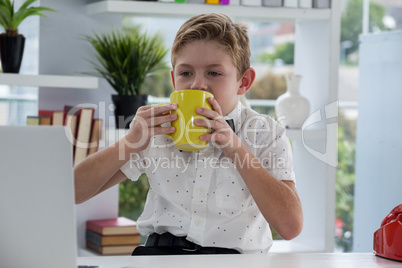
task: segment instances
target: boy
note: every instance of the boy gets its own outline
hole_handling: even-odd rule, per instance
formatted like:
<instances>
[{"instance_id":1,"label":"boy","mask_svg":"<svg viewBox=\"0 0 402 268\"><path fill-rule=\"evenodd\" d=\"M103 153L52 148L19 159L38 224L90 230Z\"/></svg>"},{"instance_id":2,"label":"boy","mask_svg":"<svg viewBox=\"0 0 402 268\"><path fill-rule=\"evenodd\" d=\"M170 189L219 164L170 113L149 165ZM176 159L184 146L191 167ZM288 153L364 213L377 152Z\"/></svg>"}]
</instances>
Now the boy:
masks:
<instances>
[{"instance_id":1,"label":"boy","mask_svg":"<svg viewBox=\"0 0 402 268\"><path fill-rule=\"evenodd\" d=\"M76 202L80 203L103 191L127 178L135 180L145 171L149 179L150 187L144 211L136 223L141 234L149 236L144 247L137 247L132 255L242 253L266 253L273 244L269 224L285 239L292 239L301 232L303 220L301 205L295 188L291 149L284 129L268 116L259 114L239 103L239 97L249 90L255 78L255 72L250 66L250 52L246 26L232 22L225 14L204 14L193 17L183 24L176 36L172 49L172 79L175 90L194 89L207 91L215 95L209 101L214 110L197 109L197 113L208 118L195 120L195 124L212 128L212 134L200 136L204 140L209 141L208 147L198 152L179 151L164 134L177 131L167 123L177 120L177 116L168 113L178 107L174 104L144 106L139 109L133 121L129 133L112 147L107 148L82 161L75 169ZM226 119L230 119L235 129L230 128Z\"/></svg>"}]
</instances>

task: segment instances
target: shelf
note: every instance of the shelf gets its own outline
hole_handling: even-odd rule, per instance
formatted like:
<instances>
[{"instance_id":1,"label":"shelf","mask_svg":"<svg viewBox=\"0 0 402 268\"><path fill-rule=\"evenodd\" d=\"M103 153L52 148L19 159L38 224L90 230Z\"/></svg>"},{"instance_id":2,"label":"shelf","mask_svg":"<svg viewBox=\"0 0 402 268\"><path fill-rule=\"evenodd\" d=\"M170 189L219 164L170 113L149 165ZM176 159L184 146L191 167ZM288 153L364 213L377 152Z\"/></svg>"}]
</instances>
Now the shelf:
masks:
<instances>
[{"instance_id":1,"label":"shelf","mask_svg":"<svg viewBox=\"0 0 402 268\"><path fill-rule=\"evenodd\" d=\"M87 14L91 15L103 13L118 13L131 14L145 16L183 17L187 17L203 13L209 13L213 12L220 13L224 13L229 16L239 18L249 18L253 20L263 19L264 21L271 20L288 20L292 21L297 20L326 20L330 19L330 9L313 9L291 8L276 8L260 6L257 7L253 6L219 5L198 4L190 3L171 3L155 2L133 1L100 1L87 5Z\"/></svg>"},{"instance_id":2,"label":"shelf","mask_svg":"<svg viewBox=\"0 0 402 268\"><path fill-rule=\"evenodd\" d=\"M1 73L0 76L0 84L5 85L23 86L34 87L41 87L64 88L70 88L93 89L98 89L99 79L95 77L68 76L54 75L29 75Z\"/></svg>"},{"instance_id":3,"label":"shelf","mask_svg":"<svg viewBox=\"0 0 402 268\"><path fill-rule=\"evenodd\" d=\"M95 252L86 248L80 248L79 246L78 251L78 256L81 257L97 257L102 256L102 255Z\"/></svg>"}]
</instances>

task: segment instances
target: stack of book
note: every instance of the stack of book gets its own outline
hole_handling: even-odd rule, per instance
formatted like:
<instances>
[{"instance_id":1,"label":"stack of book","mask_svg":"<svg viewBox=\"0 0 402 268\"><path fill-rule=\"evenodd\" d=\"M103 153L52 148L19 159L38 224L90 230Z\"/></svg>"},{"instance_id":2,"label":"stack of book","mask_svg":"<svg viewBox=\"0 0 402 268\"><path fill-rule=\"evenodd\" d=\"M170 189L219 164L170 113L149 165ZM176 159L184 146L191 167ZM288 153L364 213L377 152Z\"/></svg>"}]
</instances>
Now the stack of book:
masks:
<instances>
[{"instance_id":1,"label":"stack of book","mask_svg":"<svg viewBox=\"0 0 402 268\"><path fill-rule=\"evenodd\" d=\"M123 217L118 217L118 218L98 220L91 220L86 222L86 247L102 255L130 255L133 251L140 243L140 236L136 226L136 222L130 219Z\"/></svg>"},{"instance_id":2,"label":"stack of book","mask_svg":"<svg viewBox=\"0 0 402 268\"><path fill-rule=\"evenodd\" d=\"M73 162L75 166L86 157L96 152L99 146L99 141L101 137L102 119L94 118L94 108L73 107L65 105L63 110L39 110L37 116L27 116L27 125L41 125L64 126L71 130L71 135L70 139L73 145L74 151L73 158L74 156Z\"/></svg>"}]
</instances>

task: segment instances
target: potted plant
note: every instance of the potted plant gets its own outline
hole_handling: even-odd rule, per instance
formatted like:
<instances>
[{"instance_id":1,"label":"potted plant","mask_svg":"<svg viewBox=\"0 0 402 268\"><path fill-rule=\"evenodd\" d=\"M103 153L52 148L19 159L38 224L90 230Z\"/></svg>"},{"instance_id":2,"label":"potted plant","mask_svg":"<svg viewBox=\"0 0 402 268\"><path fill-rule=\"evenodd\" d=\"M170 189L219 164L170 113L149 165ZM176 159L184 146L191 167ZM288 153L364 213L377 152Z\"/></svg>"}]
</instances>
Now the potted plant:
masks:
<instances>
[{"instance_id":1,"label":"potted plant","mask_svg":"<svg viewBox=\"0 0 402 268\"><path fill-rule=\"evenodd\" d=\"M95 51L95 55L97 62L90 61L96 73L107 80L109 84L113 87L117 94L111 96L115 107L116 128L129 128L129 125L138 108L146 104L148 95L142 93L142 86L146 77L156 70L167 67L163 60L168 51L164 46L160 34L152 35L142 32L138 25L129 29L113 30L108 33L97 34L95 33L91 36L85 36L85 39L91 44Z\"/></svg>"},{"instance_id":2,"label":"potted plant","mask_svg":"<svg viewBox=\"0 0 402 268\"><path fill-rule=\"evenodd\" d=\"M15 1L11 2L11 0L0 0L0 23L4 28L6 32L1 34L0 35L0 49L2 68L3 72L8 73L18 73L20 68L23 55L25 41L25 37L18 33L18 27L23 20L28 17L33 15L37 15L45 17L42 11L56 11L46 7L27 7L37 0L26 0L15 13L14 7Z\"/></svg>"}]
</instances>

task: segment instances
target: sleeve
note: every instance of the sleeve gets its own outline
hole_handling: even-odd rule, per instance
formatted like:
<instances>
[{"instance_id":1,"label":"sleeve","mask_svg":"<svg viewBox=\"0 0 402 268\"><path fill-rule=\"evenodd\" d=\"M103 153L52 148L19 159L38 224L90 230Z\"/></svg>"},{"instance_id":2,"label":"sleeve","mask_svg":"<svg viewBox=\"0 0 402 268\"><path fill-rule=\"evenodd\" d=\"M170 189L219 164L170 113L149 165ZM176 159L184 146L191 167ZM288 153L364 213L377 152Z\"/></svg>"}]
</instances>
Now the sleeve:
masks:
<instances>
[{"instance_id":1,"label":"sleeve","mask_svg":"<svg viewBox=\"0 0 402 268\"><path fill-rule=\"evenodd\" d=\"M137 181L142 173L145 173L143 162L144 157L143 156L143 152L139 152L141 153L131 154L130 156L130 160L127 161L120 169L127 177L128 178L133 181ZM129 127L131 129L133 125L134 121L135 120L132 120Z\"/></svg>"},{"instance_id":2,"label":"sleeve","mask_svg":"<svg viewBox=\"0 0 402 268\"><path fill-rule=\"evenodd\" d=\"M130 156L130 160L125 163L120 169L127 177L128 178L133 181L137 181L141 174L145 172L143 162L143 157L141 153L136 153L138 154L133 154Z\"/></svg>"},{"instance_id":3,"label":"sleeve","mask_svg":"<svg viewBox=\"0 0 402 268\"><path fill-rule=\"evenodd\" d=\"M268 145L261 147L257 157L259 158L260 162L267 171L278 180L289 180L295 182L295 175L293 165L293 157L292 150L289 139L286 135L286 130L276 122L273 120L269 123L271 123L271 130L265 140L270 142L264 144Z\"/></svg>"}]
</instances>

